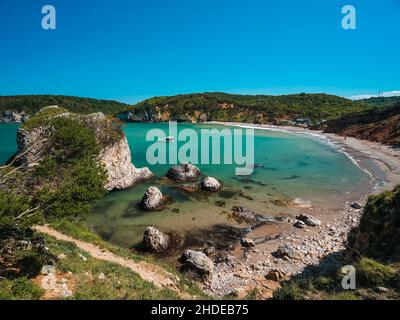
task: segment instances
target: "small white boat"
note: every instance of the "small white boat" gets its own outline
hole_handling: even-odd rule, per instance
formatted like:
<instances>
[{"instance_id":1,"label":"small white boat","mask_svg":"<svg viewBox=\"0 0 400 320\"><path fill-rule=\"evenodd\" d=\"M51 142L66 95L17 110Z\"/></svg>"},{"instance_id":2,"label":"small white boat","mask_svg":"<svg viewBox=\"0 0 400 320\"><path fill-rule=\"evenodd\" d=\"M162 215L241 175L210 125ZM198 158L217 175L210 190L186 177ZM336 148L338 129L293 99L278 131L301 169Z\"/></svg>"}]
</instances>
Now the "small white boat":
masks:
<instances>
[{"instance_id":1,"label":"small white boat","mask_svg":"<svg viewBox=\"0 0 400 320\"><path fill-rule=\"evenodd\" d=\"M174 137L170 136L169 136L159 141L166 142L173 142L174 141Z\"/></svg>"}]
</instances>

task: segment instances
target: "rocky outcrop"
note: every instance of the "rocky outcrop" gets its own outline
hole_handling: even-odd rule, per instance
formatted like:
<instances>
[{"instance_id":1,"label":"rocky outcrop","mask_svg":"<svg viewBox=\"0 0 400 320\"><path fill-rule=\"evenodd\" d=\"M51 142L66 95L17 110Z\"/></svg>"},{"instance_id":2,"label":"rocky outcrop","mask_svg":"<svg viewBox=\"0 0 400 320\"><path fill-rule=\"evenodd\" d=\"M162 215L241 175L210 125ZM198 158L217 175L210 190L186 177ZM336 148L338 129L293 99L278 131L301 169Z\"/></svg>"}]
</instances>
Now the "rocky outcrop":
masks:
<instances>
[{"instance_id":1,"label":"rocky outcrop","mask_svg":"<svg viewBox=\"0 0 400 320\"><path fill-rule=\"evenodd\" d=\"M212 192L216 192L220 190L221 188L222 187L220 182L216 179L212 177L204 177L201 182L200 185L201 189L207 191Z\"/></svg>"},{"instance_id":2,"label":"rocky outcrop","mask_svg":"<svg viewBox=\"0 0 400 320\"><path fill-rule=\"evenodd\" d=\"M357 201L355 201L351 203L350 206L355 209L362 209L363 207L363 205Z\"/></svg>"},{"instance_id":3,"label":"rocky outcrop","mask_svg":"<svg viewBox=\"0 0 400 320\"><path fill-rule=\"evenodd\" d=\"M143 243L146 249L153 252L160 252L164 251L168 248L169 240L169 236L165 234L153 227L147 227L144 232Z\"/></svg>"},{"instance_id":4,"label":"rocky outcrop","mask_svg":"<svg viewBox=\"0 0 400 320\"><path fill-rule=\"evenodd\" d=\"M297 216L296 215L296 219L303 222L307 225L313 227L319 226L321 225L321 221L310 215L306 214L301 214Z\"/></svg>"},{"instance_id":5,"label":"rocky outcrop","mask_svg":"<svg viewBox=\"0 0 400 320\"><path fill-rule=\"evenodd\" d=\"M141 207L146 210L153 211L155 211L163 209L165 204L165 199L162 194L160 190L156 187L154 186L150 186L146 191L141 201Z\"/></svg>"},{"instance_id":6,"label":"rocky outcrop","mask_svg":"<svg viewBox=\"0 0 400 320\"><path fill-rule=\"evenodd\" d=\"M191 164L180 164L182 165L177 165L170 168L166 175L168 178L173 180L177 182L192 182L197 180L201 173L199 169L195 166Z\"/></svg>"},{"instance_id":7,"label":"rocky outcrop","mask_svg":"<svg viewBox=\"0 0 400 320\"><path fill-rule=\"evenodd\" d=\"M100 160L106 169L108 174L108 178L106 186L106 190L123 189L128 188L137 183L148 179L153 176L152 172L146 167L142 168L137 168L132 164L131 153L126 137L124 136L120 141L104 149L101 153Z\"/></svg>"},{"instance_id":8,"label":"rocky outcrop","mask_svg":"<svg viewBox=\"0 0 400 320\"><path fill-rule=\"evenodd\" d=\"M7 123L22 123L28 121L30 117L28 114L23 111L21 112L11 110L7 110L2 113L0 113L0 122Z\"/></svg>"},{"instance_id":9,"label":"rocky outcrop","mask_svg":"<svg viewBox=\"0 0 400 320\"><path fill-rule=\"evenodd\" d=\"M182 260L184 264L183 267L184 270L194 272L200 276L211 276L214 270L214 265L211 259L206 256L207 255L200 251L186 250L182 256Z\"/></svg>"},{"instance_id":10,"label":"rocky outcrop","mask_svg":"<svg viewBox=\"0 0 400 320\"><path fill-rule=\"evenodd\" d=\"M147 167L143 168L136 168L132 163L131 152L126 138L124 134L118 141L103 146L99 156L99 162L105 167L107 174L107 181L105 187L107 191L118 189L125 189L130 187L136 183L143 181L152 177L153 175ZM18 150L17 155L17 163L29 166L36 166L51 149L49 142L49 138L52 130L51 126L43 124L27 127L23 126L18 130L17 137ZM43 117L48 114L49 119L60 117L73 117L85 123L85 125L95 128L96 136L98 140L103 139L105 134L102 124L107 120L103 113L97 113L89 115L75 115L62 108L55 106L49 106L41 109L36 117Z\"/></svg>"}]
</instances>

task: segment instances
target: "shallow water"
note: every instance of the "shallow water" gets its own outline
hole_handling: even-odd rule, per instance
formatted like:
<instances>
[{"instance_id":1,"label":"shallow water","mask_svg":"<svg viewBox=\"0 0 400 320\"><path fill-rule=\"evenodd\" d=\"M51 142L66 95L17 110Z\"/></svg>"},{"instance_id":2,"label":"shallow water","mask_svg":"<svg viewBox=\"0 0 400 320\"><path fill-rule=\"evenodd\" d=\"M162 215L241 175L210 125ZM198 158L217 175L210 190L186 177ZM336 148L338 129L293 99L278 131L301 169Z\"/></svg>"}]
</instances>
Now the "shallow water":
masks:
<instances>
[{"instance_id":1,"label":"shallow water","mask_svg":"<svg viewBox=\"0 0 400 320\"><path fill-rule=\"evenodd\" d=\"M116 244L131 247L140 242L145 227L151 225L167 232L178 232L183 236L220 225L231 225L243 228L230 218L228 213L233 205L244 205L260 213L270 215L295 213L295 210L272 205L270 200L301 198L311 201L315 206L334 208L342 207L343 200L362 193L369 184L369 177L349 159L346 155L320 139L281 132L261 130L256 130L255 141L255 163L263 166L256 168L251 176L235 176L236 165L223 164L219 165L198 165L204 175L213 176L224 182L224 191L213 195L198 193L192 194L180 191L175 184L154 180L123 191L114 192L105 197L96 207L89 220L104 238ZM153 128L162 128L168 137L168 124L127 124L125 130L132 153L133 163L138 167L149 166L159 179L168 171L170 165L149 165L146 160L146 149L153 142L145 142L146 133ZM170 195L174 201L167 209L159 212L145 212L137 206L148 185L158 185L164 195ZM198 131L204 128L210 128L210 125L179 124L178 132L186 128L193 128ZM240 195L240 191L252 196L254 200L249 200ZM215 205L216 201L225 201L225 206ZM221 129L227 127L214 125L211 127ZM175 143L181 146L183 142L177 142L175 137ZM225 147L222 143L221 150Z\"/></svg>"},{"instance_id":2,"label":"shallow water","mask_svg":"<svg viewBox=\"0 0 400 320\"><path fill-rule=\"evenodd\" d=\"M0 164L4 163L7 161L13 156L17 149L17 145L16 141L17 131L19 127L19 124L0 124Z\"/></svg>"},{"instance_id":3,"label":"shallow water","mask_svg":"<svg viewBox=\"0 0 400 320\"><path fill-rule=\"evenodd\" d=\"M251 176L235 176L235 164L207 165L198 165L203 174L213 176L223 181L224 187L222 192L211 195L203 193L187 193L178 189L176 184L157 180L169 170L170 165L148 165L146 158L146 150L153 142L146 142L146 135L149 129L162 128L168 137L168 124L146 124L132 123L125 126L125 131L132 153L133 163L138 167L148 166L158 176L151 181L123 191L111 192L95 206L94 213L89 217L89 221L104 239L125 247L132 247L141 241L144 229L150 224L166 232L175 232L185 238L188 234L192 235L221 226L243 227L229 217L230 208L234 205L244 205L260 213L268 215L291 214L297 210L274 206L271 200L300 198L310 200L314 206L334 209L342 206L344 199L357 198L369 185L369 177L342 152L318 138L273 131L255 130L255 162L263 167L256 168ZM148 185L158 185L164 195L169 195L173 201L165 210L158 212L145 212L137 206ZM17 150L16 139L17 124L0 125L0 162L6 162ZM178 132L186 128L193 128L198 132L210 125L178 124ZM241 191L255 198L251 201L240 195ZM222 129L226 126L212 125L212 128ZM175 136L175 142L179 147L185 142L178 142ZM221 152L225 146L221 143Z\"/></svg>"}]
</instances>

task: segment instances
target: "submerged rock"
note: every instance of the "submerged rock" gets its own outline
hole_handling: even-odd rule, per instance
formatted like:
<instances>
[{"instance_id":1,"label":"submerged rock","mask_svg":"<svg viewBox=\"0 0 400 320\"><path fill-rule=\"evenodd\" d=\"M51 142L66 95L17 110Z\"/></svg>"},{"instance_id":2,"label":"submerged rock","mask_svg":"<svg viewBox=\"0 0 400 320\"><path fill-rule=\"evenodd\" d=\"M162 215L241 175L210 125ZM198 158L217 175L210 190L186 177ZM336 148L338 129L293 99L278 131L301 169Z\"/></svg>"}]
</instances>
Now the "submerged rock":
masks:
<instances>
[{"instance_id":1,"label":"submerged rock","mask_svg":"<svg viewBox=\"0 0 400 320\"><path fill-rule=\"evenodd\" d=\"M278 222L278 221L275 217L265 216L261 214L259 214L245 207L241 206L234 206L232 209L232 215L235 220L240 223L243 222L251 224L266 223L271 223Z\"/></svg>"},{"instance_id":2,"label":"submerged rock","mask_svg":"<svg viewBox=\"0 0 400 320\"><path fill-rule=\"evenodd\" d=\"M149 210L154 211L163 209L165 204L165 199L162 194L160 190L156 187L154 186L150 186L146 191L141 201L141 207L146 210Z\"/></svg>"},{"instance_id":3,"label":"submerged rock","mask_svg":"<svg viewBox=\"0 0 400 320\"><path fill-rule=\"evenodd\" d=\"M312 205L310 201L299 198L295 198L288 203L293 206L293 207L307 209L312 209Z\"/></svg>"},{"instance_id":4,"label":"submerged rock","mask_svg":"<svg viewBox=\"0 0 400 320\"><path fill-rule=\"evenodd\" d=\"M321 221L317 219L310 215L306 214L301 214L297 216L296 215L296 220L297 219L303 222L307 225L312 227L319 226L321 225Z\"/></svg>"},{"instance_id":5,"label":"submerged rock","mask_svg":"<svg viewBox=\"0 0 400 320\"><path fill-rule=\"evenodd\" d=\"M211 259L206 256L206 254L200 251L187 250L183 253L182 257L183 263L184 261L183 269L187 271L191 271L196 273L201 276L211 276L214 270L214 265Z\"/></svg>"},{"instance_id":6,"label":"submerged rock","mask_svg":"<svg viewBox=\"0 0 400 320\"><path fill-rule=\"evenodd\" d=\"M38 165L45 155L51 153L52 147L50 143L50 137L53 128L48 120L59 118L66 118L75 119L86 126L95 130L96 138L101 148L99 157L99 161L105 168L107 175L107 180L104 187L108 191L116 189L125 189L133 185L138 182L151 178L153 175L147 167L143 168L136 168L132 163L131 153L126 136L122 134L114 142L102 143L99 141L107 140L110 121L103 113L96 113L88 115L79 115L68 112L68 110L54 106L49 106L41 109L36 116L39 120L42 117L46 117L46 121L39 122L33 126L21 126L18 131L17 136L18 151L16 157L18 164L30 167Z\"/></svg>"},{"instance_id":7,"label":"submerged rock","mask_svg":"<svg viewBox=\"0 0 400 320\"><path fill-rule=\"evenodd\" d=\"M191 164L180 164L182 165L177 165L170 168L166 175L169 178L177 182L192 182L197 180L201 173L199 169L195 166Z\"/></svg>"},{"instance_id":8,"label":"submerged rock","mask_svg":"<svg viewBox=\"0 0 400 320\"><path fill-rule=\"evenodd\" d=\"M218 192L221 188L222 187L220 182L216 179L212 177L204 177L201 182L200 185L201 189L211 192Z\"/></svg>"},{"instance_id":9,"label":"submerged rock","mask_svg":"<svg viewBox=\"0 0 400 320\"><path fill-rule=\"evenodd\" d=\"M147 227L144 232L143 240L144 246L145 244L146 249L155 252L160 252L164 251L168 248L169 242L169 236L160 231L153 227Z\"/></svg>"},{"instance_id":10,"label":"submerged rock","mask_svg":"<svg viewBox=\"0 0 400 320\"><path fill-rule=\"evenodd\" d=\"M265 276L265 277L267 280L278 281L283 281L288 279L288 276L284 271L276 269L271 269Z\"/></svg>"}]
</instances>

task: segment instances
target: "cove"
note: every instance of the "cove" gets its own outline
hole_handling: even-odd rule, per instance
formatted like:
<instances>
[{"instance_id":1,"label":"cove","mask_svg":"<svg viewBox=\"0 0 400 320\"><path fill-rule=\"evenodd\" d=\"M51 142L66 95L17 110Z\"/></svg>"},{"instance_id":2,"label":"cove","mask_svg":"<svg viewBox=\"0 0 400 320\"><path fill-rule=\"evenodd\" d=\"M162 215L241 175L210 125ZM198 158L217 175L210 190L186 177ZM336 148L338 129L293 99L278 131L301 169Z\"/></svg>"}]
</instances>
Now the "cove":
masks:
<instances>
[{"instance_id":1,"label":"cove","mask_svg":"<svg viewBox=\"0 0 400 320\"><path fill-rule=\"evenodd\" d=\"M278 215L294 213L289 209L276 206L272 203L295 198L309 199L315 206L333 209L341 207L346 199L354 195L361 195L369 184L369 177L348 158L344 153L319 139L311 137L266 130L255 130L255 163L263 165L256 166L251 176L236 176L234 164L202 164L198 165L204 175L212 176L223 181L224 190L216 194L191 193L184 190L187 185L166 183L162 178L170 168L170 164L148 164L146 158L146 150L152 142L146 140L146 135L149 130L156 128L163 130L168 134L168 124L128 123L124 128L131 150L133 163L138 167L148 166L156 176L153 180L126 190L110 193L96 205L93 214L89 217L89 221L104 239L118 245L130 248L141 242L144 229L148 226L153 226L165 232L178 234L186 243L196 242L201 235L213 238L222 233L232 233L232 228L242 228L241 224L231 219L229 213L232 207L242 205L260 213L268 215ZM170 196L172 201L165 210L158 212L144 212L137 205L149 185L156 185L164 194ZM177 133L187 128L199 131L211 125L179 123ZM174 137L178 148L184 143ZM216 128L227 128L224 126L212 125ZM222 139L221 150L225 147Z\"/></svg>"}]
</instances>

